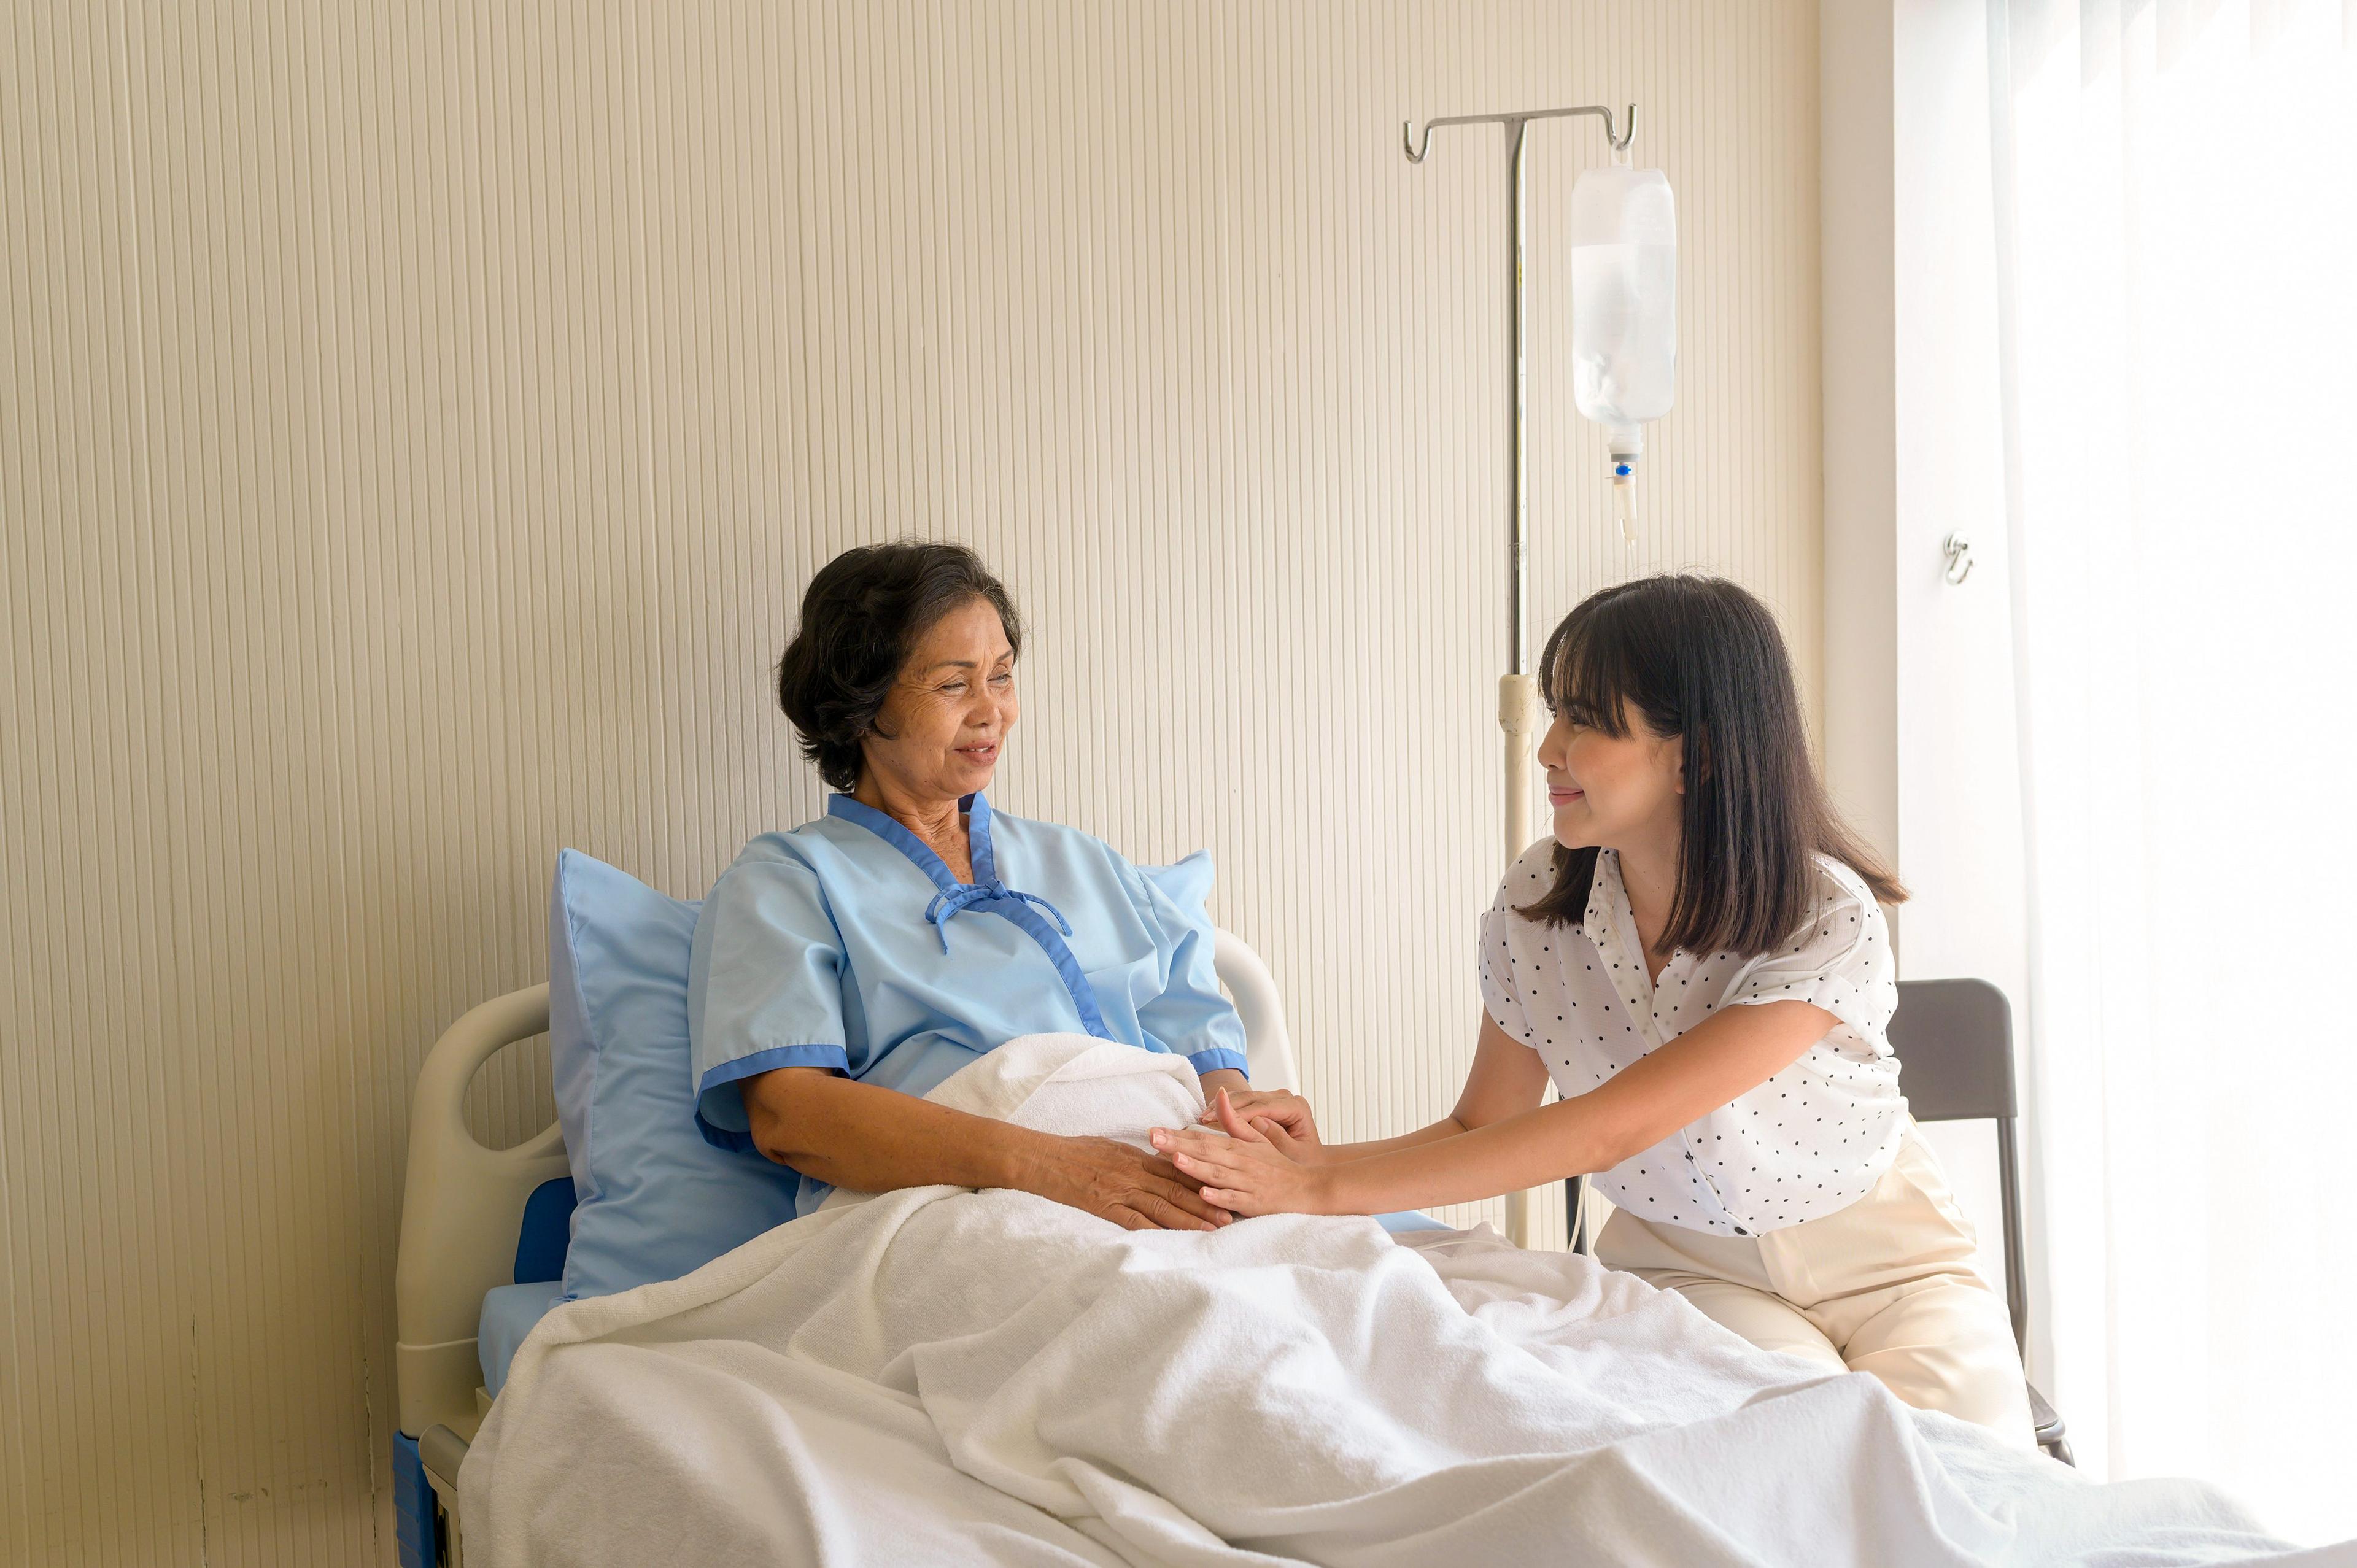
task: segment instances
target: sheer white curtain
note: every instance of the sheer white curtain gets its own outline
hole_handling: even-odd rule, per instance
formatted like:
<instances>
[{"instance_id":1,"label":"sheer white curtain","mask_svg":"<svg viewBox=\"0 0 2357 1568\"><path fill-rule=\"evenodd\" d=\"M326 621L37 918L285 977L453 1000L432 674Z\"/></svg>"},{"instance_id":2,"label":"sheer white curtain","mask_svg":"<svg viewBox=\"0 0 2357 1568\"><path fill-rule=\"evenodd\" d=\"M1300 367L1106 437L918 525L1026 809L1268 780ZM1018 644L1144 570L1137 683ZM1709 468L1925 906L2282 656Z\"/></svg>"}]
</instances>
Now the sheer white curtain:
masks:
<instances>
[{"instance_id":1,"label":"sheer white curtain","mask_svg":"<svg viewBox=\"0 0 2357 1568\"><path fill-rule=\"evenodd\" d=\"M2096 1475L2199 1474L2236 1490L2276 1530L2308 1541L2357 1535L2357 11L2351 0L1988 0L2018 663L2030 858L2030 1066L2056 1401Z\"/></svg>"}]
</instances>

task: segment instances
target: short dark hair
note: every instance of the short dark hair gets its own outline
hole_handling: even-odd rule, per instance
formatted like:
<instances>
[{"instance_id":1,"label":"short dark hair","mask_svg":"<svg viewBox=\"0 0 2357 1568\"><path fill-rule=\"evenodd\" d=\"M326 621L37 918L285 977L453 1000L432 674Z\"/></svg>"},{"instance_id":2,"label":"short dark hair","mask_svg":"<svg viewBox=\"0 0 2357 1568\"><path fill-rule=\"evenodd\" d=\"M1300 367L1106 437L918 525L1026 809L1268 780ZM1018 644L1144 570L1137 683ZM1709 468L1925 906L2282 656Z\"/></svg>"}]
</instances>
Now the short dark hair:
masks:
<instances>
[{"instance_id":1,"label":"short dark hair","mask_svg":"<svg viewBox=\"0 0 2357 1568\"><path fill-rule=\"evenodd\" d=\"M777 666L778 702L798 734L802 748L830 788L846 793L856 787L862 764L861 738L869 733L915 643L942 618L979 597L997 610L1010 648L1019 656L1023 628L1010 594L974 551L963 545L940 542L903 541L856 547L836 556L814 575L803 595L798 628Z\"/></svg>"},{"instance_id":2,"label":"short dark hair","mask_svg":"<svg viewBox=\"0 0 2357 1568\"><path fill-rule=\"evenodd\" d=\"M1790 659L1771 611L1736 583L1697 575L1641 577L1598 592L1581 603L1552 633L1540 661L1539 683L1550 710L1619 738L1628 734L1631 710L1657 736L1684 738L1684 790L1679 865L1663 943L1694 952L1729 950L1748 959L1778 949L1811 917L1817 854L1848 865L1883 904L1904 901L1907 892L1836 813L1810 758ZM1556 847L1554 886L1520 913L1551 924L1576 923L1585 916L1598 850Z\"/></svg>"}]
</instances>

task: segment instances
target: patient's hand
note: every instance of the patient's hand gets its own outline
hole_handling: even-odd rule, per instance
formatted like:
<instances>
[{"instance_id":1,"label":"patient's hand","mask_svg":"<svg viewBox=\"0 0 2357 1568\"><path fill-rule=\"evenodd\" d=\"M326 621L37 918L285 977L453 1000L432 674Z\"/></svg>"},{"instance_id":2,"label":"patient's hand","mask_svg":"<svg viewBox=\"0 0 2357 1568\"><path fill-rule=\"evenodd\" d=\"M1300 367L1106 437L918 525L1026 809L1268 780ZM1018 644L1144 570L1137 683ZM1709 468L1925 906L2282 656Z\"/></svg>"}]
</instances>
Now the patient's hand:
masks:
<instances>
[{"instance_id":1,"label":"patient's hand","mask_svg":"<svg viewBox=\"0 0 2357 1568\"><path fill-rule=\"evenodd\" d=\"M1098 1137L1049 1137L1042 1149L1043 1157L1024 1186L1025 1189L1135 1230L1150 1229L1211 1230L1231 1221L1232 1216L1200 1195L1198 1182L1180 1174L1169 1161L1113 1139Z\"/></svg>"},{"instance_id":2,"label":"patient's hand","mask_svg":"<svg viewBox=\"0 0 2357 1568\"><path fill-rule=\"evenodd\" d=\"M1243 1122L1262 1132L1282 1152L1301 1165L1322 1163L1324 1152L1308 1101L1300 1096L1287 1091L1246 1090L1229 1094L1231 1104ZM1199 1120L1206 1126L1221 1125L1216 1100Z\"/></svg>"},{"instance_id":3,"label":"patient's hand","mask_svg":"<svg viewBox=\"0 0 2357 1568\"><path fill-rule=\"evenodd\" d=\"M1331 1173L1288 1155L1286 1146L1299 1147L1271 1117L1257 1125L1244 1121L1223 1089L1215 1099L1211 1113L1228 1135L1224 1137L1200 1128L1154 1130L1150 1138L1156 1148L1167 1153L1180 1174L1200 1184L1202 1198L1245 1217L1284 1212L1333 1213Z\"/></svg>"}]
</instances>

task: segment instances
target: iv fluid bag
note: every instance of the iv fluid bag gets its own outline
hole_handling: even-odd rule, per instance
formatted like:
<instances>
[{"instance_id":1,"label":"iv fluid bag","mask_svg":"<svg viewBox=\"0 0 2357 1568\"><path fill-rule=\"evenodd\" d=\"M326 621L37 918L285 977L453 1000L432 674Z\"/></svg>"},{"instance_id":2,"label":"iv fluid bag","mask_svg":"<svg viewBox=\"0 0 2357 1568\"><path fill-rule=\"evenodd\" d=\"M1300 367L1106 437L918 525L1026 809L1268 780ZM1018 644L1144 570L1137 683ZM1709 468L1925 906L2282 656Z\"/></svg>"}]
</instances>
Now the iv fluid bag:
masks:
<instances>
[{"instance_id":1,"label":"iv fluid bag","mask_svg":"<svg viewBox=\"0 0 2357 1568\"><path fill-rule=\"evenodd\" d=\"M1574 392L1579 413L1607 428L1617 468L1631 465L1641 450L1641 424L1667 413L1674 399L1676 349L1675 295L1676 253L1674 200L1663 171L1613 166L1585 171L1571 195Z\"/></svg>"}]
</instances>

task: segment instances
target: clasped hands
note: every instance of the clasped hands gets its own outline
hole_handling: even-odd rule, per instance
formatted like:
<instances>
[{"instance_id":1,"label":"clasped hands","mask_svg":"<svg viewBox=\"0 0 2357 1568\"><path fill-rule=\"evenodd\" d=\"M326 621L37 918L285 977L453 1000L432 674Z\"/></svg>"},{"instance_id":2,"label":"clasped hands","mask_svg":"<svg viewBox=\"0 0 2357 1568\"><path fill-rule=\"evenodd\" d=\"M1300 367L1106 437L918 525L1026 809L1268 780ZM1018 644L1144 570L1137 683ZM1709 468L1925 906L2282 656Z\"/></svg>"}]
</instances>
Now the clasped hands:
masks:
<instances>
[{"instance_id":1,"label":"clasped hands","mask_svg":"<svg viewBox=\"0 0 2357 1568\"><path fill-rule=\"evenodd\" d=\"M1286 1091L1245 1090L1232 1094L1223 1088L1217 1090L1196 1127L1153 1130L1150 1143L1185 1176L1200 1184L1201 1198L1240 1217L1285 1212L1336 1213L1333 1174L1307 1100Z\"/></svg>"}]
</instances>

